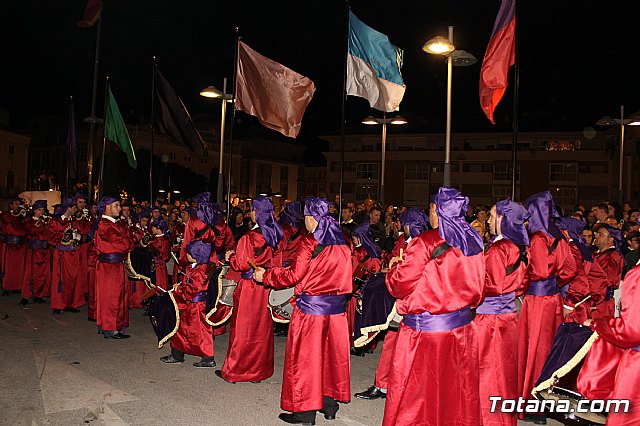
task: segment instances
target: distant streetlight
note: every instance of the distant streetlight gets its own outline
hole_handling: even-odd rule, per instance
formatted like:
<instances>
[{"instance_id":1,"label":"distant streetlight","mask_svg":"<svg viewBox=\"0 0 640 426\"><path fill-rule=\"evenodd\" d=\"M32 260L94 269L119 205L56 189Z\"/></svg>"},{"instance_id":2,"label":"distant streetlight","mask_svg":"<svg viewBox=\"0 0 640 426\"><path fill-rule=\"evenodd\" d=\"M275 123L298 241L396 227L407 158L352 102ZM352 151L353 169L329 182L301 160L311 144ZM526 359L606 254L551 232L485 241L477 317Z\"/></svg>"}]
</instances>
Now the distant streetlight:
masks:
<instances>
[{"instance_id":1,"label":"distant streetlight","mask_svg":"<svg viewBox=\"0 0 640 426\"><path fill-rule=\"evenodd\" d=\"M620 105L620 119L614 119L608 116L603 117L596 122L596 125L603 126L609 126L620 125L619 169L618 190L618 199L621 205L624 203L623 184L623 168L624 146L624 134L625 136L624 127L626 125L640 125L640 119L636 117L625 119L624 116L624 106Z\"/></svg>"},{"instance_id":2,"label":"distant streetlight","mask_svg":"<svg viewBox=\"0 0 640 426\"><path fill-rule=\"evenodd\" d=\"M387 124L398 125L402 125L407 124L407 120L400 116L398 116L391 118L386 118L386 113L383 118L376 118L372 116L369 116L363 119L362 123L368 125L373 125L382 124L382 148L381 163L380 186L380 202L384 207L384 195L385 173L386 151Z\"/></svg>"},{"instance_id":3,"label":"distant streetlight","mask_svg":"<svg viewBox=\"0 0 640 426\"><path fill-rule=\"evenodd\" d=\"M437 36L427 41L422 48L425 53L444 55L447 57L447 67L448 71L447 84L447 110L445 144L445 158L444 167L443 186L451 186L450 175L450 151L451 129L451 101L452 79L452 66L469 66L477 63L477 59L470 53L463 50L456 50L453 40L453 26L448 26L448 38Z\"/></svg>"},{"instance_id":4,"label":"distant streetlight","mask_svg":"<svg viewBox=\"0 0 640 426\"><path fill-rule=\"evenodd\" d=\"M209 86L201 91L200 95L207 98L219 98L223 100L221 110L220 139L220 147L218 184L217 185L217 194L216 199L218 204L222 205L223 199L223 162L224 140L226 113L226 103L232 101L233 97L232 94L226 94L227 78L224 78L223 83L223 91L220 91L213 86Z\"/></svg>"}]
</instances>

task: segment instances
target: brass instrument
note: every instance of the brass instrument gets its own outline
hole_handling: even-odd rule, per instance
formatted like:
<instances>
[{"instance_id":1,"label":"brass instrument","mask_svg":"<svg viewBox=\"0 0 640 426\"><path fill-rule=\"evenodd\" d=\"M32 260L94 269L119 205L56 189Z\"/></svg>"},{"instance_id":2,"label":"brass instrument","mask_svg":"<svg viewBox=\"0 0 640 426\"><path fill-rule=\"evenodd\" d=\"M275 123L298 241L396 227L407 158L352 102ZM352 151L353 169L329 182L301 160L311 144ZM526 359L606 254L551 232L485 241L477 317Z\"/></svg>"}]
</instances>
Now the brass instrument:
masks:
<instances>
[{"instance_id":1,"label":"brass instrument","mask_svg":"<svg viewBox=\"0 0 640 426\"><path fill-rule=\"evenodd\" d=\"M62 245L77 245L77 244L79 240L79 234L77 230L70 225L68 225L63 234L63 237L61 241Z\"/></svg>"},{"instance_id":2,"label":"brass instrument","mask_svg":"<svg viewBox=\"0 0 640 426\"><path fill-rule=\"evenodd\" d=\"M140 242L140 244L141 246L146 248L150 243L152 238L152 235L146 231L142 238Z\"/></svg>"},{"instance_id":3,"label":"brass instrument","mask_svg":"<svg viewBox=\"0 0 640 426\"><path fill-rule=\"evenodd\" d=\"M11 215L15 217L20 217L18 216L26 217L27 211L27 209L25 205L19 205L18 208L12 211L11 210Z\"/></svg>"},{"instance_id":4,"label":"brass instrument","mask_svg":"<svg viewBox=\"0 0 640 426\"><path fill-rule=\"evenodd\" d=\"M43 215L37 218L36 217L36 221L35 226L40 226L43 224L48 225L51 219L51 216L45 215L43 213Z\"/></svg>"}]
</instances>

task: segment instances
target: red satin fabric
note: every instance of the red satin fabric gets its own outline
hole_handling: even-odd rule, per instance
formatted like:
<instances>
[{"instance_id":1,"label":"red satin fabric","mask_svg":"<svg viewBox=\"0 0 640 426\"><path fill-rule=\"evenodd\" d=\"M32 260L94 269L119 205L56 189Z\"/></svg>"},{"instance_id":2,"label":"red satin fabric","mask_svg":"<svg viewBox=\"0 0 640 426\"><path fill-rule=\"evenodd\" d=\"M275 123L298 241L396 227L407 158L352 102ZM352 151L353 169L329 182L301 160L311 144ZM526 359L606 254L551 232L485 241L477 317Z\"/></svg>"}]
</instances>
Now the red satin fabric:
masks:
<instances>
[{"instance_id":1,"label":"red satin fabric","mask_svg":"<svg viewBox=\"0 0 640 426\"><path fill-rule=\"evenodd\" d=\"M24 276L25 264L26 247L25 243L17 245L12 245L4 243L4 251L0 260L2 263L2 271L4 275L2 284L3 290L21 290ZM0 234L5 235L9 235L22 237L26 236L26 229L24 228L22 216L13 216L10 211L0 214L0 226L2 231Z\"/></svg>"},{"instance_id":2,"label":"red satin fabric","mask_svg":"<svg viewBox=\"0 0 640 426\"><path fill-rule=\"evenodd\" d=\"M34 250L27 248L26 253L24 277L22 287L21 297L25 298L46 297L50 296L51 271L52 265L51 248ZM28 240L47 240L48 232L48 225L41 223L38 227L35 220L28 218L24 223L27 234Z\"/></svg>"},{"instance_id":3,"label":"red satin fabric","mask_svg":"<svg viewBox=\"0 0 640 426\"><path fill-rule=\"evenodd\" d=\"M251 279L240 279L234 294L234 307L230 322L229 347L222 370L225 379L233 382L262 381L272 376L274 371L274 345L273 322L268 306L269 289ZM253 267L247 262L249 258L257 265L267 268L281 265L281 254L268 247L260 254L256 255L255 251L265 246L265 239L258 229L249 231L238 242L236 253L230 259L231 268L237 271L248 271Z\"/></svg>"},{"instance_id":4,"label":"red satin fabric","mask_svg":"<svg viewBox=\"0 0 640 426\"><path fill-rule=\"evenodd\" d=\"M51 309L60 309L77 308L85 304L83 290L77 285L78 267L78 255L76 250L65 251L53 249L52 253L53 261L51 283ZM69 225L73 226L73 221L61 218L52 218L49 223L48 232L48 240L50 245L55 246L60 246L64 232Z\"/></svg>"},{"instance_id":5,"label":"red satin fabric","mask_svg":"<svg viewBox=\"0 0 640 426\"><path fill-rule=\"evenodd\" d=\"M384 389L388 389L389 375L393 358L393 354L396 346L397 337L398 333L396 328L389 328L385 334L379 361L375 377L374 385L379 388Z\"/></svg>"},{"instance_id":6,"label":"red satin fabric","mask_svg":"<svg viewBox=\"0 0 640 426\"><path fill-rule=\"evenodd\" d=\"M94 242L90 241L88 244L87 263L87 271L88 293L88 318L96 320L96 274L97 254Z\"/></svg>"},{"instance_id":7,"label":"red satin fabric","mask_svg":"<svg viewBox=\"0 0 640 426\"><path fill-rule=\"evenodd\" d=\"M607 399L612 398L612 393L614 388L617 369L625 350L609 343L599 337L592 346L579 373L576 385L578 392L588 399Z\"/></svg>"},{"instance_id":8,"label":"red satin fabric","mask_svg":"<svg viewBox=\"0 0 640 426\"><path fill-rule=\"evenodd\" d=\"M150 244L159 252L154 256L155 268L155 285L160 288L166 290L170 289L167 269L166 264L170 257L171 242L170 242L169 238L163 235L152 239Z\"/></svg>"},{"instance_id":9,"label":"red satin fabric","mask_svg":"<svg viewBox=\"0 0 640 426\"><path fill-rule=\"evenodd\" d=\"M615 385L611 397L617 399L625 399L630 401L630 409L628 413L609 413L606 424L609 426L636 426L640 424L640 351L627 349L623 355L618 367L615 379Z\"/></svg>"},{"instance_id":10,"label":"red satin fabric","mask_svg":"<svg viewBox=\"0 0 640 426\"><path fill-rule=\"evenodd\" d=\"M383 425L480 425L478 343L475 323L471 323L450 331L440 332L416 331L402 324L399 329L390 373ZM431 259L432 251L444 242L435 229L420 234L409 242L402 262L395 264L386 275L386 284L392 296L396 297L396 307L399 314L430 312L434 314L449 313L469 306L474 307L481 301L485 279L484 257L482 253L474 256L464 256L461 251L453 247L437 258Z\"/></svg>"},{"instance_id":11,"label":"red satin fabric","mask_svg":"<svg viewBox=\"0 0 640 426\"><path fill-rule=\"evenodd\" d=\"M97 325L106 330L121 330L128 326L129 311L128 310L127 275L123 263L105 263L98 261L96 268L96 313ZM106 218L102 218L99 223L94 240L97 254L118 253L130 253L134 247L134 241L129 230L124 222L113 223Z\"/></svg>"},{"instance_id":12,"label":"red satin fabric","mask_svg":"<svg viewBox=\"0 0 640 426\"><path fill-rule=\"evenodd\" d=\"M338 401L350 402L350 343L346 314L322 316L302 313L296 306L290 321L286 347L281 404L283 410L295 412L323 409L323 396L329 396ZM327 245L316 258L311 259L314 250L318 243L311 233L303 236L298 250L291 266L286 268L276 268L267 271L264 276L264 285L278 289L295 286L294 294L299 295L303 292L311 296L334 294L349 294L352 290L352 273L349 247L345 245Z\"/></svg>"},{"instance_id":13,"label":"red satin fabric","mask_svg":"<svg viewBox=\"0 0 640 426\"><path fill-rule=\"evenodd\" d=\"M191 299L197 295L200 291L206 291L208 286L208 277L206 274L207 265L196 265L195 268L191 265L187 266L185 278L181 284L174 293L175 297L180 309L180 324L177 332L171 339L171 347L181 351L187 354L205 357L209 357L214 355L213 339L211 327L206 321L205 302L191 302Z\"/></svg>"},{"instance_id":14,"label":"red satin fabric","mask_svg":"<svg viewBox=\"0 0 640 426\"><path fill-rule=\"evenodd\" d=\"M478 352L476 327L473 322L467 325L450 331L433 333L416 331L402 324L399 329L393 358L383 421L383 426L447 425L476 426L481 424L478 389L479 377Z\"/></svg>"},{"instance_id":15,"label":"red satin fabric","mask_svg":"<svg viewBox=\"0 0 640 426\"><path fill-rule=\"evenodd\" d=\"M559 293L552 296L541 296L525 295L523 305L521 309L518 327L518 395L530 400L532 390L540 374L545 361L550 351L557 327L563 322L562 306L563 302ZM552 276L559 276L559 287L569 282L569 289L566 303L572 304L574 300L579 300L580 296L572 289L570 283L578 273L578 268L572 254L568 243L564 240L559 241L556 248L550 256L549 249L555 239L543 232L537 232L531 236L530 263L525 280L525 289L533 281L545 280Z\"/></svg>"},{"instance_id":16,"label":"red satin fabric","mask_svg":"<svg viewBox=\"0 0 640 426\"><path fill-rule=\"evenodd\" d=\"M599 319L607 317L613 317L615 313L615 302L613 299L609 300L605 300L605 294L608 287L618 288L620 283L624 266L624 259L620 253L614 249L609 249L602 252L599 252L594 255L594 259L603 269L607 277L606 286L601 287L597 298L598 302L595 306L595 310L592 314L594 319Z\"/></svg>"},{"instance_id":17,"label":"red satin fabric","mask_svg":"<svg viewBox=\"0 0 640 426\"><path fill-rule=\"evenodd\" d=\"M77 250L79 259L78 284L82 289L84 293L88 293L88 262L89 242L83 242L78 245ZM83 218L84 219L77 219L73 221L73 225L84 238L84 240L91 230L92 222Z\"/></svg>"},{"instance_id":18,"label":"red satin fabric","mask_svg":"<svg viewBox=\"0 0 640 426\"><path fill-rule=\"evenodd\" d=\"M301 229L297 236L294 235L298 232L298 228L288 225L282 225L284 233L283 239L286 243L286 247L283 253L283 259L290 261L294 258L302 240L301 236L302 237L307 234L306 229Z\"/></svg>"}]
</instances>

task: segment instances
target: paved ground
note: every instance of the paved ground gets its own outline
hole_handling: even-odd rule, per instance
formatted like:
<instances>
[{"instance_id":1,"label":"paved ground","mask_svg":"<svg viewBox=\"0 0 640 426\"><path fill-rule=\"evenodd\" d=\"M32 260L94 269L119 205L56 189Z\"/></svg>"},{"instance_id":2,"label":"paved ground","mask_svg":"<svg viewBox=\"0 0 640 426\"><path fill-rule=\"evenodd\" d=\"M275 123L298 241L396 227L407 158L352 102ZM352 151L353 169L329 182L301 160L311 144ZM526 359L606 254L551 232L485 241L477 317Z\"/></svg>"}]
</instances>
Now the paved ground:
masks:
<instances>
[{"instance_id":1,"label":"paved ground","mask_svg":"<svg viewBox=\"0 0 640 426\"><path fill-rule=\"evenodd\" d=\"M275 337L275 375L260 384L227 384L213 374L213 369L198 369L190 365L198 359L188 356L184 364L164 365L158 358L169 352L168 346L158 351L156 337L148 320L139 310L131 310L129 334L133 337L125 340L108 340L97 334L95 324L86 320L86 307L76 314L66 312L59 316L53 316L48 305L17 306L19 296L0 297L0 425L202 425L285 425L278 419L282 369L286 337ZM350 404L342 404L336 421L328 422L321 415L317 415L317 424L358 426L382 424L384 401L364 401L354 398ZM360 358L352 357L352 393L366 389L372 383L380 352L379 348L375 354ZM221 366L227 349L228 333L216 339L216 360ZM550 420L549 425L561 424Z\"/></svg>"}]
</instances>

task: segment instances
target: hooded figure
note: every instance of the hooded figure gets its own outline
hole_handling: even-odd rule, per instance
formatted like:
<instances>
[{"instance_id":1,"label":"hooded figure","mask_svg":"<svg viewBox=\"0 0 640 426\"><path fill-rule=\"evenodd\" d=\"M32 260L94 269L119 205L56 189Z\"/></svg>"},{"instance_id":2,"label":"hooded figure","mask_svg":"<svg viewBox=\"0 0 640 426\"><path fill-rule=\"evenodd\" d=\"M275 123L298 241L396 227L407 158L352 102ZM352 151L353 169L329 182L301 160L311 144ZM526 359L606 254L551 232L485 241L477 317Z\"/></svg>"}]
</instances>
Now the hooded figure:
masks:
<instances>
[{"instance_id":1,"label":"hooded figure","mask_svg":"<svg viewBox=\"0 0 640 426\"><path fill-rule=\"evenodd\" d=\"M328 245L347 244L344 239L342 231L337 220L329 215L329 205L327 200L323 198L307 197L305 200L304 215L313 217L318 223L317 227L313 232L313 236L317 242L323 245Z\"/></svg>"},{"instance_id":2,"label":"hooded figure","mask_svg":"<svg viewBox=\"0 0 640 426\"><path fill-rule=\"evenodd\" d=\"M502 216L500 233L507 239L518 245L524 246L528 246L530 243L525 223L529 218L529 213L524 207L517 203L509 200L500 200L496 205L496 212L498 216Z\"/></svg>"},{"instance_id":3,"label":"hooded figure","mask_svg":"<svg viewBox=\"0 0 640 426\"><path fill-rule=\"evenodd\" d=\"M436 212L438 216L438 233L448 244L461 250L465 256L472 256L483 251L483 241L481 236L471 226L465 219L465 214L468 208L469 202L468 197L462 195L457 189L448 187L441 187L434 199L436 206Z\"/></svg>"},{"instance_id":4,"label":"hooded figure","mask_svg":"<svg viewBox=\"0 0 640 426\"><path fill-rule=\"evenodd\" d=\"M300 227L304 226L304 217L301 203L298 201L293 201L285 204L284 208L279 217L279 221L281 225L286 225L294 227L299 229Z\"/></svg>"},{"instance_id":5,"label":"hooded figure","mask_svg":"<svg viewBox=\"0 0 640 426\"><path fill-rule=\"evenodd\" d=\"M275 249L282 239L284 232L281 225L277 221L274 215L274 207L269 198L264 196L259 196L253 199L253 209L256 213L256 221L264 238L269 246Z\"/></svg>"},{"instance_id":6,"label":"hooded figure","mask_svg":"<svg viewBox=\"0 0 640 426\"><path fill-rule=\"evenodd\" d=\"M60 217L65 214L68 208L75 206L75 199L72 197L65 197L57 208L55 214L56 217Z\"/></svg>"},{"instance_id":7,"label":"hooded figure","mask_svg":"<svg viewBox=\"0 0 640 426\"><path fill-rule=\"evenodd\" d=\"M543 232L555 238L563 238L561 233L554 224L554 220L560 217L550 192L544 191L531 196L525 201L525 205L530 215L528 222L528 230L529 234L533 234L537 232Z\"/></svg>"},{"instance_id":8,"label":"hooded figure","mask_svg":"<svg viewBox=\"0 0 640 426\"><path fill-rule=\"evenodd\" d=\"M353 235L358 238L359 242L365 250L368 256L371 258L379 259L381 256L381 249L375 244L371 238L369 222L366 222L361 224L354 230Z\"/></svg>"},{"instance_id":9,"label":"hooded figure","mask_svg":"<svg viewBox=\"0 0 640 426\"><path fill-rule=\"evenodd\" d=\"M406 226L409 226L409 235L413 238L429 229L429 220L427 214L423 210L416 208L410 208L405 212L400 215L400 222L403 228Z\"/></svg>"}]
</instances>

